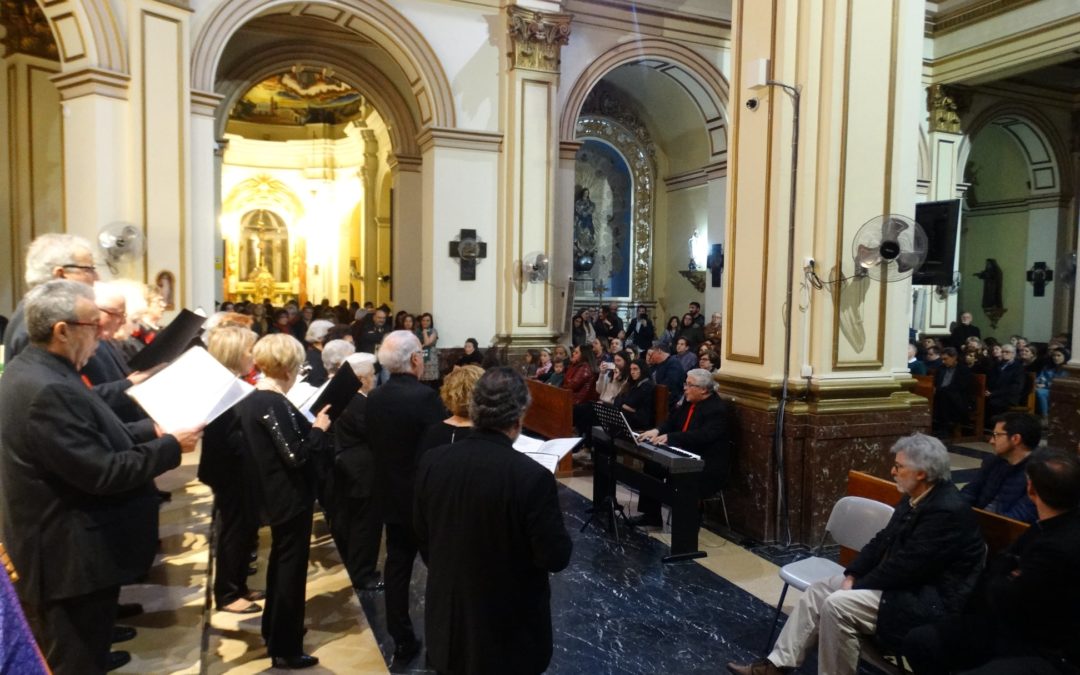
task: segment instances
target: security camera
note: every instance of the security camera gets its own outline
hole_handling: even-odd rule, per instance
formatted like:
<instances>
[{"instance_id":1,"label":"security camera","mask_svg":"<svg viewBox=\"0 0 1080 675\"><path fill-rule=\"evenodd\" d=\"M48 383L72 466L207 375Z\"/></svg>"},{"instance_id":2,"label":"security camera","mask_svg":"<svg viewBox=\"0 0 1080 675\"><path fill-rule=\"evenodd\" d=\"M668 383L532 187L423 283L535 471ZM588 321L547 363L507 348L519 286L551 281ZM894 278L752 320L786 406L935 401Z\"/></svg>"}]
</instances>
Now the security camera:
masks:
<instances>
[{"instance_id":1,"label":"security camera","mask_svg":"<svg viewBox=\"0 0 1080 675\"><path fill-rule=\"evenodd\" d=\"M749 111L754 111L758 108L759 104L759 100L755 97L756 98L750 98L746 101L745 106Z\"/></svg>"}]
</instances>

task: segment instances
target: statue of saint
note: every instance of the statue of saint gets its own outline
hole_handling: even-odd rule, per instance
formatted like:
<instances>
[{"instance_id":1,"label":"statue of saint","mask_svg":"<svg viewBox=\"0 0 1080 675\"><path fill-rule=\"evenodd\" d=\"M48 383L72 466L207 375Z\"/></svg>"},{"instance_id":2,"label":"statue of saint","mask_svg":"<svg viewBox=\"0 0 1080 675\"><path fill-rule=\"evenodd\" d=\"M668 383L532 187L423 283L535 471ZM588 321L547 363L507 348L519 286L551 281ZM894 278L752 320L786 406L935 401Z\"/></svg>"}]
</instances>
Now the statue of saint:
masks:
<instances>
[{"instance_id":1,"label":"statue of saint","mask_svg":"<svg viewBox=\"0 0 1080 675\"><path fill-rule=\"evenodd\" d=\"M1003 306L1002 293L1002 270L994 258L986 259L985 267L982 271L975 273L975 276L982 279L983 285L982 303L981 304L984 309L991 308L1000 308Z\"/></svg>"}]
</instances>

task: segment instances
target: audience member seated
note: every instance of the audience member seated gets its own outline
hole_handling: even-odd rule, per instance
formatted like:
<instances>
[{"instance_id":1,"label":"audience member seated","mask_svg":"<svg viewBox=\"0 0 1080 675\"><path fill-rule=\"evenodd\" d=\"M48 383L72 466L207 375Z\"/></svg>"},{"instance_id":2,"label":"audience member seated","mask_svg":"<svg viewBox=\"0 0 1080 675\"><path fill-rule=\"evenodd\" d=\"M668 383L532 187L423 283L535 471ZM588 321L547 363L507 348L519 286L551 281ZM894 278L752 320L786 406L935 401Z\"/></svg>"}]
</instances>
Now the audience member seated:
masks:
<instances>
[{"instance_id":1,"label":"audience member seated","mask_svg":"<svg viewBox=\"0 0 1080 675\"><path fill-rule=\"evenodd\" d=\"M479 349L478 343L476 339L471 337L466 339L464 346L464 353L458 359L455 366L475 365L480 366L483 361L483 355Z\"/></svg>"},{"instance_id":2,"label":"audience member seated","mask_svg":"<svg viewBox=\"0 0 1080 675\"><path fill-rule=\"evenodd\" d=\"M948 347L943 350L941 367L936 370L934 377L934 391L932 416L934 434L941 438L949 437L955 425L967 423L974 405L972 398L972 374L965 364L959 363L956 348Z\"/></svg>"},{"instance_id":3,"label":"audience member seated","mask_svg":"<svg viewBox=\"0 0 1080 675\"><path fill-rule=\"evenodd\" d=\"M914 342L909 342L907 351L908 355L907 366L908 364L909 372L913 375L927 375L927 369L925 364L917 358L918 348Z\"/></svg>"},{"instance_id":4,"label":"audience member seated","mask_svg":"<svg viewBox=\"0 0 1080 675\"><path fill-rule=\"evenodd\" d=\"M555 358L552 362L552 371L546 382L549 386L562 387L564 383L566 364L566 360L562 358Z\"/></svg>"},{"instance_id":5,"label":"audience member seated","mask_svg":"<svg viewBox=\"0 0 1080 675\"><path fill-rule=\"evenodd\" d=\"M1035 382L1036 406L1036 412L1045 419L1048 415L1050 386L1054 379L1065 374L1065 365L1070 357L1066 349L1055 349L1050 352L1050 362L1038 375Z\"/></svg>"},{"instance_id":6,"label":"audience member seated","mask_svg":"<svg viewBox=\"0 0 1080 675\"><path fill-rule=\"evenodd\" d=\"M721 344L723 327L722 322L722 315L718 312L714 312L711 316L710 322L705 325L703 331L705 340L713 343L713 349Z\"/></svg>"},{"instance_id":7,"label":"audience member seated","mask_svg":"<svg viewBox=\"0 0 1080 675\"><path fill-rule=\"evenodd\" d=\"M728 664L728 671L737 675L773 675L799 668L811 646L818 647L818 672L833 675L854 675L860 655L860 638L873 636L886 648L898 650L909 630L960 611L975 586L981 568L985 547L975 515L950 479L949 456L943 444L935 438L918 433L898 440L890 451L896 456L891 474L903 496L888 524L862 549L843 575L814 583L802 594L769 656L749 665Z\"/></svg>"},{"instance_id":8,"label":"audience member seated","mask_svg":"<svg viewBox=\"0 0 1080 675\"><path fill-rule=\"evenodd\" d=\"M676 339L675 353L674 357L678 360L684 371L692 370L698 366L698 355L691 347L689 340L685 336L681 335Z\"/></svg>"},{"instance_id":9,"label":"audience member seated","mask_svg":"<svg viewBox=\"0 0 1080 675\"><path fill-rule=\"evenodd\" d=\"M667 387L669 394L669 409L673 409L682 396L683 386L686 376L686 372L679 362L662 344L658 344L647 352L647 361L652 371L652 378L655 384Z\"/></svg>"},{"instance_id":10,"label":"audience member seated","mask_svg":"<svg viewBox=\"0 0 1080 675\"><path fill-rule=\"evenodd\" d=\"M1007 343L1000 346L1001 359L1000 364L989 373L988 377L986 397L987 414L992 418L1004 413L1012 406L1019 405L1021 401L1024 385L1026 381L1026 374L1022 366L1015 360L1016 348L1012 345Z\"/></svg>"},{"instance_id":11,"label":"audience member seated","mask_svg":"<svg viewBox=\"0 0 1080 675\"><path fill-rule=\"evenodd\" d=\"M911 630L904 642L903 652L915 675L940 675L960 671L984 674L1029 674L1076 673L1080 667L1080 613L1076 612L1080 599L1080 508L1080 461L1075 453L1040 448L1031 455L1026 465L1027 489L1038 513L1038 525L1030 528L1012 546L988 565L975 596L963 614Z\"/></svg>"},{"instance_id":12,"label":"audience member seated","mask_svg":"<svg viewBox=\"0 0 1080 675\"><path fill-rule=\"evenodd\" d=\"M659 344L663 345L668 353L673 353L675 342L681 326L679 317L671 316L668 321L664 330L660 335L658 339Z\"/></svg>"},{"instance_id":13,"label":"audience member seated","mask_svg":"<svg viewBox=\"0 0 1080 675\"><path fill-rule=\"evenodd\" d=\"M642 439L656 444L673 446L698 455L704 460L705 466L701 476L699 496L705 497L713 494L721 487L731 460L732 432L731 427L732 407L717 395L711 373L702 369L693 369L686 374L684 403L674 410L669 418L658 426L643 433ZM631 523L657 527L662 524L660 503L643 494L638 498L640 515L631 519Z\"/></svg>"},{"instance_id":14,"label":"audience member seated","mask_svg":"<svg viewBox=\"0 0 1080 675\"><path fill-rule=\"evenodd\" d=\"M698 360L697 367L708 371L711 373L715 372L720 367L720 358L717 352L709 350L700 354Z\"/></svg>"},{"instance_id":15,"label":"audience member seated","mask_svg":"<svg viewBox=\"0 0 1080 675\"><path fill-rule=\"evenodd\" d=\"M626 340L635 344L639 350L646 350L651 346L656 337L653 323L649 317L647 307L640 305L637 308L637 316L629 322L627 328Z\"/></svg>"},{"instance_id":16,"label":"audience member seated","mask_svg":"<svg viewBox=\"0 0 1080 675\"><path fill-rule=\"evenodd\" d=\"M1037 513L1027 494L1026 464L1033 449L1037 447L1041 438L1041 427L1037 418L1024 413L1007 413L993 420L994 426L989 439L994 454L984 460L975 479L965 485L961 492L962 497L971 505L1003 516L1029 523L1035 522Z\"/></svg>"},{"instance_id":17,"label":"audience member seated","mask_svg":"<svg viewBox=\"0 0 1080 675\"><path fill-rule=\"evenodd\" d=\"M535 379L544 382L548 381L552 373L552 354L550 349L542 347L539 351L537 367L531 379Z\"/></svg>"},{"instance_id":18,"label":"audience member seated","mask_svg":"<svg viewBox=\"0 0 1080 675\"><path fill-rule=\"evenodd\" d=\"M626 386L614 401L614 405L623 412L632 430L639 431L653 427L655 420L655 386L649 376L649 368L645 361L638 359L629 364L629 375Z\"/></svg>"},{"instance_id":19,"label":"audience member seated","mask_svg":"<svg viewBox=\"0 0 1080 675\"><path fill-rule=\"evenodd\" d=\"M701 323L696 322L692 314L688 313L683 315L680 328L676 337L676 339L685 337L688 347L691 351L695 350L697 345L704 341L704 331L703 333L704 320L703 316L698 315L701 319Z\"/></svg>"},{"instance_id":20,"label":"audience member seated","mask_svg":"<svg viewBox=\"0 0 1080 675\"><path fill-rule=\"evenodd\" d=\"M942 365L941 360L941 349L942 348L935 344L926 349L926 352L923 361L924 366L928 374L931 373Z\"/></svg>"}]
</instances>

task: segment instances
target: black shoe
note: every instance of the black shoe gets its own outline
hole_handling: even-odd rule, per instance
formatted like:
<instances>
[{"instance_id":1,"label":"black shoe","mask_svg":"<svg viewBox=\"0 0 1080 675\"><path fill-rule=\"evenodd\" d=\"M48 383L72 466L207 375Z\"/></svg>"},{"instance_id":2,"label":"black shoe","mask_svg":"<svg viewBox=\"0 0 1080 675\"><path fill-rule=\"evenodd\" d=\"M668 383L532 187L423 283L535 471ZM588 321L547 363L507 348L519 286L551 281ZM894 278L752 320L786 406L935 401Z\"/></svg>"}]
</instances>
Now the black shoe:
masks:
<instances>
[{"instance_id":1,"label":"black shoe","mask_svg":"<svg viewBox=\"0 0 1080 675\"><path fill-rule=\"evenodd\" d=\"M422 640L415 638L413 640L397 644L394 651L393 662L396 665L402 665L411 661L420 653L422 645Z\"/></svg>"},{"instance_id":2,"label":"black shoe","mask_svg":"<svg viewBox=\"0 0 1080 675\"><path fill-rule=\"evenodd\" d=\"M272 667L283 669L302 669L312 667L319 663L319 658L305 654L300 655L291 657L282 657L276 656L272 657Z\"/></svg>"},{"instance_id":3,"label":"black shoe","mask_svg":"<svg viewBox=\"0 0 1080 675\"><path fill-rule=\"evenodd\" d=\"M639 514L627 519L627 523L631 526L638 527L663 527L663 521L660 516L652 516L644 514Z\"/></svg>"},{"instance_id":4,"label":"black shoe","mask_svg":"<svg viewBox=\"0 0 1080 675\"><path fill-rule=\"evenodd\" d=\"M118 669L129 663L131 660L131 656L129 652L125 651L113 651L108 654L106 671L112 671Z\"/></svg>"},{"instance_id":5,"label":"black shoe","mask_svg":"<svg viewBox=\"0 0 1080 675\"><path fill-rule=\"evenodd\" d=\"M161 490L157 490L157 494L161 502L171 502L172 496L170 492Z\"/></svg>"},{"instance_id":6,"label":"black shoe","mask_svg":"<svg viewBox=\"0 0 1080 675\"><path fill-rule=\"evenodd\" d=\"M138 603L122 603L117 606L116 619L124 619L133 617L142 614L144 610L143 606Z\"/></svg>"},{"instance_id":7,"label":"black shoe","mask_svg":"<svg viewBox=\"0 0 1080 675\"><path fill-rule=\"evenodd\" d=\"M138 633L135 628L128 626L118 626L114 626L112 633L112 644L122 643L134 639Z\"/></svg>"}]
</instances>

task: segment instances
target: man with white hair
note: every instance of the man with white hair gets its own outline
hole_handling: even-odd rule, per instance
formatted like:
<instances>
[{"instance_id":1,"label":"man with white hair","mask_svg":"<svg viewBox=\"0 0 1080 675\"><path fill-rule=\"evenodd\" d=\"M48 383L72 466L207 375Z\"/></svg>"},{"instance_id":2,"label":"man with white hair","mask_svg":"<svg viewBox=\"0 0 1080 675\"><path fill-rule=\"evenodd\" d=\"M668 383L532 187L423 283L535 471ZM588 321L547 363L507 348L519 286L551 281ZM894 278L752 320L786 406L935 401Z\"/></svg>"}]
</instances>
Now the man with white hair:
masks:
<instances>
[{"instance_id":1,"label":"man with white hair","mask_svg":"<svg viewBox=\"0 0 1080 675\"><path fill-rule=\"evenodd\" d=\"M27 294L23 306L30 344L7 364L0 386L0 510L4 540L21 577L16 586L44 655L54 673L104 673L111 664L109 656L120 586L134 581L148 570L156 553L158 501L152 478L179 465L181 453L193 451L202 429L182 430L158 437L152 430L141 436L134 434L99 397L90 392L78 374L98 345L99 315L92 289L82 283L56 279L39 285Z\"/></svg>"},{"instance_id":2,"label":"man with white hair","mask_svg":"<svg viewBox=\"0 0 1080 675\"><path fill-rule=\"evenodd\" d=\"M350 367L361 383L361 387L334 425L335 445L334 476L335 505L330 524L331 532L353 586L357 590L378 590L384 587L376 568L382 531L382 523L379 510L373 499L375 488L375 460L368 441L366 415L368 394L375 388L375 355L361 352L343 357L342 367ZM351 349L352 345L342 340L330 342L324 350L324 360L339 342Z\"/></svg>"},{"instance_id":3,"label":"man with white hair","mask_svg":"<svg viewBox=\"0 0 1080 675\"><path fill-rule=\"evenodd\" d=\"M681 406L674 409L669 417L656 428L643 432L642 439L656 443L674 446L701 456L705 463L700 482L699 493L701 497L709 496L718 490L726 476L731 454L731 406L715 394L715 385L712 374L705 369L695 368L686 373L686 379L683 386L684 400ZM645 495L640 495L639 502L640 515L631 519L631 523L648 526L662 526L661 504ZM647 464L646 473L650 472Z\"/></svg>"},{"instance_id":4,"label":"man with white hair","mask_svg":"<svg viewBox=\"0 0 1080 675\"><path fill-rule=\"evenodd\" d=\"M818 645L818 672L833 675L855 674L859 658L860 639L872 637L887 648L898 652L908 631L960 611L974 588L982 568L984 543L973 511L950 480L949 457L944 445L936 438L918 433L899 439L890 450L895 456L891 475L904 496L887 525L864 547L842 575L812 584L800 598L768 657L747 665L728 664L728 671L737 675L772 675L789 672L800 666L809 648Z\"/></svg>"},{"instance_id":5,"label":"man with white hair","mask_svg":"<svg viewBox=\"0 0 1080 675\"><path fill-rule=\"evenodd\" d=\"M447 415L436 391L420 382L424 367L422 347L416 335L410 331L398 330L388 334L378 347L378 362L390 374L388 381L374 389L368 398L365 418L369 445L375 459L375 493L386 527L387 556L384 569L387 628L395 643L394 664L401 665L410 662L420 653L421 644L415 633L409 614L409 588L414 560L418 550L413 530L413 493L420 442L428 427L442 421Z\"/></svg>"}]
</instances>

